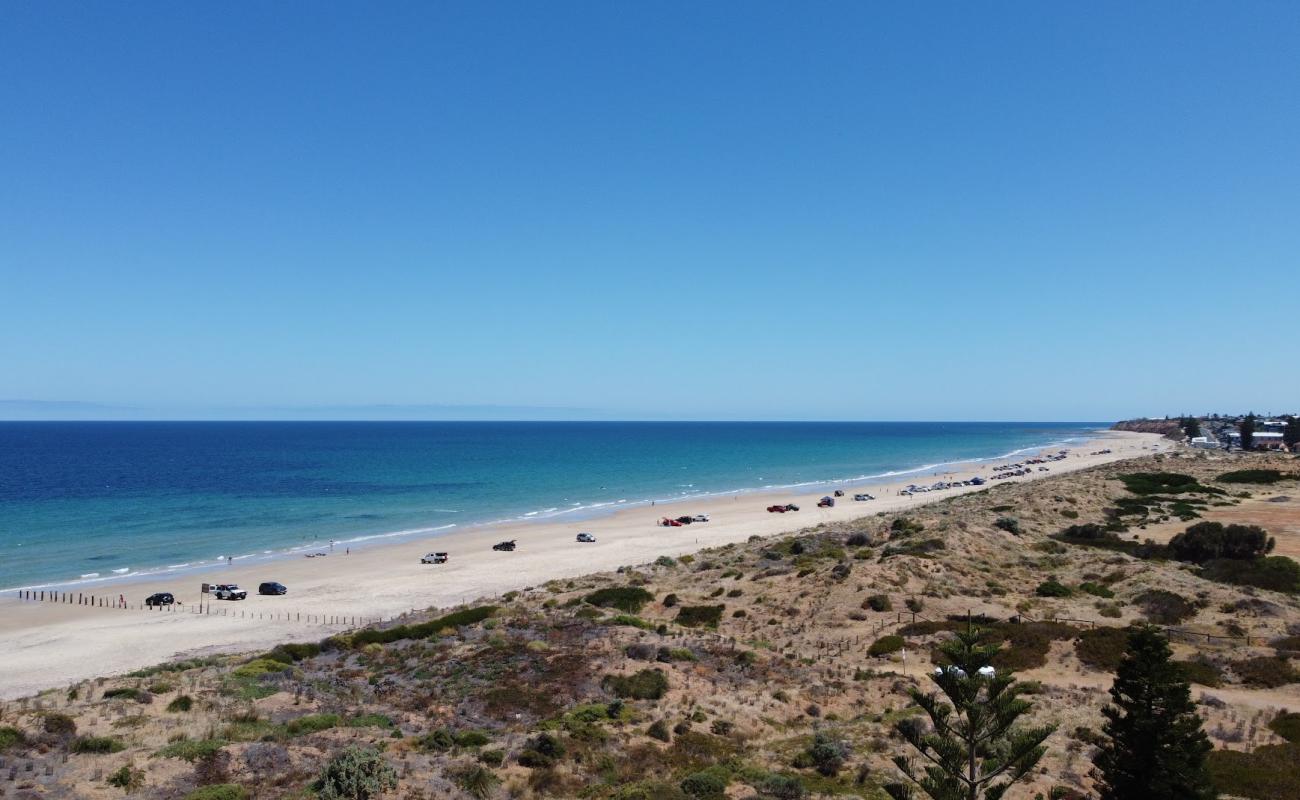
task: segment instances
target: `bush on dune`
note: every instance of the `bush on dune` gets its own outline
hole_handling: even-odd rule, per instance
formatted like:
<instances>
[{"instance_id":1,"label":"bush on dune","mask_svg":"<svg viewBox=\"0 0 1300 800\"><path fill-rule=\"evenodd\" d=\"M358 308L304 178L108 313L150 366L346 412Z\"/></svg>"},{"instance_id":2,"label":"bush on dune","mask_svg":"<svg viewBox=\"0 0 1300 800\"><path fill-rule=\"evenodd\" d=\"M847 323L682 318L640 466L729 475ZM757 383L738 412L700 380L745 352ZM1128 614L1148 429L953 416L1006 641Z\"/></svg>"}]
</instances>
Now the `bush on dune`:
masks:
<instances>
[{"instance_id":1,"label":"bush on dune","mask_svg":"<svg viewBox=\"0 0 1300 800\"><path fill-rule=\"evenodd\" d=\"M630 614L636 614L648 603L654 600L654 595L641 587L629 586L609 587L600 589L585 596L583 601L596 607L614 608Z\"/></svg>"}]
</instances>

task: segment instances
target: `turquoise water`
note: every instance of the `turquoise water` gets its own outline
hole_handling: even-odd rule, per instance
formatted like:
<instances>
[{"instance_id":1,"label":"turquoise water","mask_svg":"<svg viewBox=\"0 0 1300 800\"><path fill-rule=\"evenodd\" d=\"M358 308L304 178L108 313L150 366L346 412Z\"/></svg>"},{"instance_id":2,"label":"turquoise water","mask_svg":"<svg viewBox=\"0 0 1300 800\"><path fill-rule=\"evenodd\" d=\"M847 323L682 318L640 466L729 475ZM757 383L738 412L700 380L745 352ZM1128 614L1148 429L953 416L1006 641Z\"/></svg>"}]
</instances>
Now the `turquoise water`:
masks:
<instances>
[{"instance_id":1,"label":"turquoise water","mask_svg":"<svg viewBox=\"0 0 1300 800\"><path fill-rule=\"evenodd\" d=\"M261 558L334 540L352 545L398 536L428 535L487 521L588 516L635 503L705 494L872 478L954 461L993 457L1086 436L1102 423L562 423L556 422L232 423L0 423L0 588L81 581L93 583L118 577L192 568L226 559Z\"/></svg>"}]
</instances>

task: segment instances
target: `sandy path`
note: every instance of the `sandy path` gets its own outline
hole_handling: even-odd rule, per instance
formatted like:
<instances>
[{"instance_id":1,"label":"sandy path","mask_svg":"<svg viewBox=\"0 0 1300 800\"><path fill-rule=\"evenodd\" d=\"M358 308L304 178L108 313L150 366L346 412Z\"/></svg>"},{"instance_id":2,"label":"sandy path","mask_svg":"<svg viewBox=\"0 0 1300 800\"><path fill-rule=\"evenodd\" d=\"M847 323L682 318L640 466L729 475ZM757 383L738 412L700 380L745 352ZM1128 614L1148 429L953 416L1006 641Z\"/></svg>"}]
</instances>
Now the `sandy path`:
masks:
<instances>
[{"instance_id":1,"label":"sandy path","mask_svg":"<svg viewBox=\"0 0 1300 800\"><path fill-rule=\"evenodd\" d=\"M17 601L12 595L0 601L0 697L12 698L98 676L117 674L184 655L207 652L235 652L267 647L282 641L313 641L347 626L300 622L296 616L390 617L410 610L453 605L559 579L604 571L759 536L783 534L824 522L843 521L920 505L980 488L967 487L906 497L897 492L908 484L991 475L996 461L951 466L933 474L910 474L892 482L860 485L879 499L854 503L854 485L842 485L847 493L832 509L815 507L825 488L807 494L761 493L716 497L624 509L604 517L582 521L547 521L468 528L429 539L370 546L344 554L342 547L326 558L292 557L134 583L121 582L84 591L114 598L123 593L133 605L155 591L172 591L185 606L171 613ZM1029 480L1172 449L1175 445L1153 434L1112 432L1072 448L1068 459L1050 464L1050 471L1010 480ZM258 583L269 579L287 584L291 593L282 597L251 596L241 603L214 602L211 609L240 617L193 614L201 582L235 582L254 593ZM706 513L712 521L678 528L657 527L659 517ZM420 565L419 556L434 549L451 553L446 565ZM517 539L520 547L514 553L494 552L490 545L504 539ZM767 513L767 505L796 502L803 510L786 514ZM592 532L599 541L580 545L573 540L579 530ZM291 614L293 621L271 621L271 615ZM1106 447L1111 454L1088 455Z\"/></svg>"}]
</instances>

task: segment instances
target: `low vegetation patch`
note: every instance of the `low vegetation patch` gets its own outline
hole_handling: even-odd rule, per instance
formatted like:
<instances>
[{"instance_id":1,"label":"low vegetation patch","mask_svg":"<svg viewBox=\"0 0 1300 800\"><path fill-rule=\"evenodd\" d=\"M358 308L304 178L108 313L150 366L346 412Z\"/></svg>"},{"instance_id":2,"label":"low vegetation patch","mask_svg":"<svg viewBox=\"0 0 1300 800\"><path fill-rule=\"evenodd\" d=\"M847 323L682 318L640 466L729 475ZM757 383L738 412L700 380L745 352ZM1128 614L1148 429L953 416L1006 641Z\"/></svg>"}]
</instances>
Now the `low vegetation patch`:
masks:
<instances>
[{"instance_id":1,"label":"low vegetation patch","mask_svg":"<svg viewBox=\"0 0 1300 800\"><path fill-rule=\"evenodd\" d=\"M1267 485L1295 478L1295 475L1285 473L1275 469L1245 469L1223 473L1216 478L1217 482L1243 484L1260 484Z\"/></svg>"},{"instance_id":2,"label":"low vegetation patch","mask_svg":"<svg viewBox=\"0 0 1300 800\"><path fill-rule=\"evenodd\" d=\"M1221 793L1253 800L1272 800L1300 797L1300 745L1288 744L1262 746L1249 753L1235 750L1217 749L1208 754L1207 763L1212 783Z\"/></svg>"},{"instance_id":3,"label":"low vegetation patch","mask_svg":"<svg viewBox=\"0 0 1300 800\"><path fill-rule=\"evenodd\" d=\"M689 627L698 627L703 626L716 628L725 610L725 605L680 606L676 620L678 624Z\"/></svg>"},{"instance_id":4,"label":"low vegetation patch","mask_svg":"<svg viewBox=\"0 0 1300 800\"><path fill-rule=\"evenodd\" d=\"M1230 667L1243 683L1249 686L1268 688L1274 688L1300 681L1300 676L1287 659L1265 656L1231 662Z\"/></svg>"},{"instance_id":5,"label":"low vegetation patch","mask_svg":"<svg viewBox=\"0 0 1300 800\"><path fill-rule=\"evenodd\" d=\"M117 738L104 736L80 736L73 740L71 747L72 752L82 754L103 754L120 752L125 749L125 744Z\"/></svg>"},{"instance_id":6,"label":"low vegetation patch","mask_svg":"<svg viewBox=\"0 0 1300 800\"><path fill-rule=\"evenodd\" d=\"M878 657L894 653L903 649L906 644L905 640L902 636L896 635L886 635L875 640L870 646L868 652L870 656Z\"/></svg>"},{"instance_id":7,"label":"low vegetation patch","mask_svg":"<svg viewBox=\"0 0 1300 800\"><path fill-rule=\"evenodd\" d=\"M333 643L359 648L372 643L385 644L408 639L426 639L434 636L445 630L451 630L483 622L495 614L499 607L489 605L457 611L426 622L381 629L367 629L328 640Z\"/></svg>"},{"instance_id":8,"label":"low vegetation patch","mask_svg":"<svg viewBox=\"0 0 1300 800\"><path fill-rule=\"evenodd\" d=\"M1179 494L1190 493L1222 493L1221 491L1200 484L1196 478L1185 474L1166 472L1123 473L1117 477L1131 493L1138 495Z\"/></svg>"},{"instance_id":9,"label":"low vegetation patch","mask_svg":"<svg viewBox=\"0 0 1300 800\"><path fill-rule=\"evenodd\" d=\"M1172 625L1180 623L1195 616L1197 609L1195 604L1180 595L1166 590L1152 589L1139 594L1135 599L1149 620L1157 624Z\"/></svg>"},{"instance_id":10,"label":"low vegetation patch","mask_svg":"<svg viewBox=\"0 0 1300 800\"><path fill-rule=\"evenodd\" d=\"M601 681L604 687L620 698L643 700L656 700L662 698L668 689L668 678L661 669L643 669L632 675L608 675Z\"/></svg>"},{"instance_id":11,"label":"low vegetation patch","mask_svg":"<svg viewBox=\"0 0 1300 800\"><path fill-rule=\"evenodd\" d=\"M1127 645L1128 629L1116 627L1099 627L1081 632L1075 646L1076 655L1083 664L1103 672L1113 672L1118 668Z\"/></svg>"},{"instance_id":12,"label":"low vegetation patch","mask_svg":"<svg viewBox=\"0 0 1300 800\"><path fill-rule=\"evenodd\" d=\"M600 589L585 596L583 601L596 607L613 608L631 614L636 614L648 603L655 599L653 594L641 587L629 586L609 587Z\"/></svg>"},{"instance_id":13,"label":"low vegetation patch","mask_svg":"<svg viewBox=\"0 0 1300 800\"><path fill-rule=\"evenodd\" d=\"M1270 722L1268 728L1282 738L1293 743L1300 743L1300 712L1284 712L1280 713Z\"/></svg>"},{"instance_id":14,"label":"low vegetation patch","mask_svg":"<svg viewBox=\"0 0 1300 800\"><path fill-rule=\"evenodd\" d=\"M1201 574L1205 578L1219 582L1289 593L1300 593L1300 564L1290 558L1283 556L1269 556L1251 560L1218 559L1205 564Z\"/></svg>"}]
</instances>

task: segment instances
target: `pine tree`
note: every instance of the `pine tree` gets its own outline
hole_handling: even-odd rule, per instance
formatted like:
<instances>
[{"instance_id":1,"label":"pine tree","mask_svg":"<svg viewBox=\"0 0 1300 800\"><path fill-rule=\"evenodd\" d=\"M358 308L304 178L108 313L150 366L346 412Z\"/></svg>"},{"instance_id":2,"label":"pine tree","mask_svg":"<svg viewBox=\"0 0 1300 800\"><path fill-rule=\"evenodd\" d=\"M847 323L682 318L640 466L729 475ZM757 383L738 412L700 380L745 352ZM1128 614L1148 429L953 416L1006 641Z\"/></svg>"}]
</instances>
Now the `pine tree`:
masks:
<instances>
[{"instance_id":1,"label":"pine tree","mask_svg":"<svg viewBox=\"0 0 1300 800\"><path fill-rule=\"evenodd\" d=\"M1286 446L1293 449L1300 443L1300 417L1288 416L1286 422L1283 432L1283 441Z\"/></svg>"},{"instance_id":2,"label":"pine tree","mask_svg":"<svg viewBox=\"0 0 1300 800\"><path fill-rule=\"evenodd\" d=\"M896 726L900 734L923 757L921 762L900 755L893 760L910 784L896 783L884 787L895 800L914 798L913 784L934 800L999 800L1009 787L1033 769L1047 749L1042 745L1056 726L1017 728L1015 723L1032 705L1018 697L1024 691L1009 671L995 672L990 664L1000 649L997 645L981 644L979 631L971 627L943 644L940 649L951 665L938 669L931 678L949 702L944 702L937 694L911 689L911 698L930 716L929 728L915 718L905 719Z\"/></svg>"},{"instance_id":3,"label":"pine tree","mask_svg":"<svg viewBox=\"0 0 1300 800\"><path fill-rule=\"evenodd\" d=\"M1095 759L1101 800L1210 800L1217 797L1205 769L1206 756L1212 749L1190 697L1189 685L1179 667L1170 660L1171 651L1163 634L1154 627L1146 626L1133 629L1110 692L1113 703L1102 710L1107 720L1103 730L1107 740Z\"/></svg>"},{"instance_id":4,"label":"pine tree","mask_svg":"<svg viewBox=\"0 0 1300 800\"><path fill-rule=\"evenodd\" d=\"M1252 413L1245 417L1239 425L1240 441L1240 445L1243 450L1252 450L1254 441L1254 435L1256 428L1256 416Z\"/></svg>"}]
</instances>

